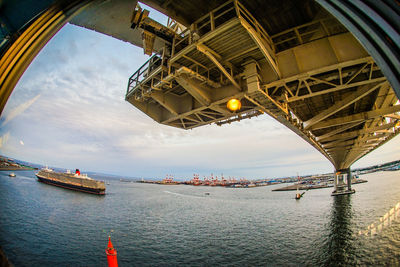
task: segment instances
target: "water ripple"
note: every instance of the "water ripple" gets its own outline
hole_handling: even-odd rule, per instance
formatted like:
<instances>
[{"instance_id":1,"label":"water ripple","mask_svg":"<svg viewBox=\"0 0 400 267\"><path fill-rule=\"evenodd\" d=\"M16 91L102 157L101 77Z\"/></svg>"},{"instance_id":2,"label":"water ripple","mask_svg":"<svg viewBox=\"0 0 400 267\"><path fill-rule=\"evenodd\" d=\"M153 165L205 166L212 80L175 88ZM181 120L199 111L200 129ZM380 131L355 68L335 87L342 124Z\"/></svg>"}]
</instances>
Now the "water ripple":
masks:
<instances>
[{"instance_id":1,"label":"water ripple","mask_svg":"<svg viewBox=\"0 0 400 267\"><path fill-rule=\"evenodd\" d=\"M113 242L118 252L120 266L343 266L400 265L400 221L393 220L376 235L359 235L359 231L365 231L372 222L376 222L400 200L400 187L395 172L364 175L370 182L355 186L357 193L350 196L330 197L330 189L308 191L300 201L293 200L293 192L270 192L275 186L247 189L236 189L213 187L165 186L110 181L105 197L92 196L43 184L36 181L33 172L20 172L14 180L0 173L0 242L11 261L17 266L105 266L106 259L104 251L108 234L112 235Z\"/></svg>"}]
</instances>

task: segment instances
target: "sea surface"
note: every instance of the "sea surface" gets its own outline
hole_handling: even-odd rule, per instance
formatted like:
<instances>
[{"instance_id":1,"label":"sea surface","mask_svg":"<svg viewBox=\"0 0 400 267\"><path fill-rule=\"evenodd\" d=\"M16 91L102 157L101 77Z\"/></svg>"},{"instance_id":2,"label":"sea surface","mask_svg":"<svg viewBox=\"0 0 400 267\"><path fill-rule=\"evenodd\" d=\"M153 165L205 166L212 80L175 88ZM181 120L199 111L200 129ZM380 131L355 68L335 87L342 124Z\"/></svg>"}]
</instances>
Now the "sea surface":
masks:
<instances>
[{"instance_id":1,"label":"sea surface","mask_svg":"<svg viewBox=\"0 0 400 267\"><path fill-rule=\"evenodd\" d=\"M109 234L118 253L119 266L357 266L400 266L400 212L391 210L400 200L400 172L381 172L360 176L370 182L354 185L356 194L336 197L330 195L332 188L307 191L301 200L294 200L295 192L270 192L282 185L248 188L195 187L182 185L171 186L124 182L110 179L105 196L97 196L68 190L40 183L35 178L33 171L17 171L17 177L11 179L5 171L0 173L0 244L11 262L16 266L107 266L105 251ZM372 224L378 229L371 235L367 228Z\"/></svg>"}]
</instances>

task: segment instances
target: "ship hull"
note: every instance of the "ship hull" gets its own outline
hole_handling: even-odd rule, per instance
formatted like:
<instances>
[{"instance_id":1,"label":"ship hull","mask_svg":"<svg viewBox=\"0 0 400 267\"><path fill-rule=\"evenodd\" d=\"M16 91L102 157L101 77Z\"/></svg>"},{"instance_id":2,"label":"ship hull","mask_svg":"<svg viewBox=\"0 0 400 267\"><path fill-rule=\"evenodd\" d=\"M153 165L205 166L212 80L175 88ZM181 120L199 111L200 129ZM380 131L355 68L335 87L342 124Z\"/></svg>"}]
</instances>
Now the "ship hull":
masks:
<instances>
[{"instance_id":1,"label":"ship hull","mask_svg":"<svg viewBox=\"0 0 400 267\"><path fill-rule=\"evenodd\" d=\"M36 175L38 179L38 181L43 183L68 189L82 192L99 195L105 195L105 189L92 188L84 187L76 185L65 183L46 178L38 175Z\"/></svg>"}]
</instances>

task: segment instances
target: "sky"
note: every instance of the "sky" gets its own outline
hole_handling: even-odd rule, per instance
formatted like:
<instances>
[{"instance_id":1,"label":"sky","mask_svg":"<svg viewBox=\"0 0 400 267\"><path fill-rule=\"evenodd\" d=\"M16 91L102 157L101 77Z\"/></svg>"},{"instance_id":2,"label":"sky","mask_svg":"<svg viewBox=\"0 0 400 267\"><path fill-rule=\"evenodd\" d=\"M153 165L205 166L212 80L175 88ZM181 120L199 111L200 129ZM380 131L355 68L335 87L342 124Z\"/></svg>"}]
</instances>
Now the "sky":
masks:
<instances>
[{"instance_id":1,"label":"sky","mask_svg":"<svg viewBox=\"0 0 400 267\"><path fill-rule=\"evenodd\" d=\"M26 161L56 167L113 174L132 177L163 178L167 175L172 175L177 179L190 179L195 172L202 177L210 174L252 179L268 178L332 172L333 168L326 158L306 142L284 126L266 115L221 126L210 125L188 130L179 129L159 124L124 100L128 78L148 59L141 48L77 26L66 24L42 50L24 74L14 90L0 118L0 154ZM354 164L353 168L372 165L400 159L400 137L398 136Z\"/></svg>"}]
</instances>

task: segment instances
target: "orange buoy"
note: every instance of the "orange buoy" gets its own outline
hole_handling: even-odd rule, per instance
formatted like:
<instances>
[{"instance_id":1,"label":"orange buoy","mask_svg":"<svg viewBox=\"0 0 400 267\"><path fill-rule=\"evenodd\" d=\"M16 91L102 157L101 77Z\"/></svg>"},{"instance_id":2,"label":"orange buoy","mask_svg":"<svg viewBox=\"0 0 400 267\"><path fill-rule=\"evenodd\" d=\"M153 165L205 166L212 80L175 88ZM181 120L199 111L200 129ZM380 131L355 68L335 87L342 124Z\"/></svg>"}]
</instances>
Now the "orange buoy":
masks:
<instances>
[{"instance_id":1,"label":"orange buoy","mask_svg":"<svg viewBox=\"0 0 400 267\"><path fill-rule=\"evenodd\" d=\"M106 251L106 252L108 264L109 267L118 267L117 257L117 253L115 249L113 247L110 236L109 237L108 245Z\"/></svg>"}]
</instances>

